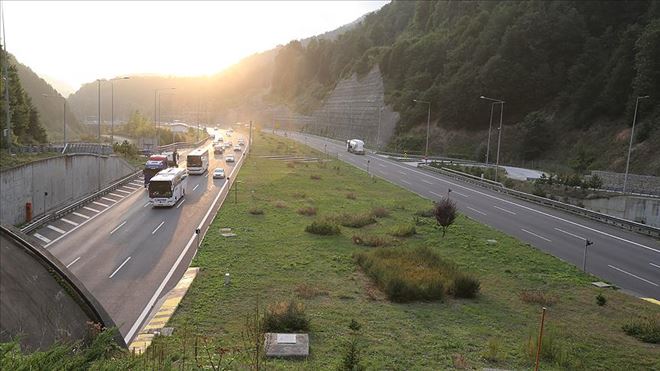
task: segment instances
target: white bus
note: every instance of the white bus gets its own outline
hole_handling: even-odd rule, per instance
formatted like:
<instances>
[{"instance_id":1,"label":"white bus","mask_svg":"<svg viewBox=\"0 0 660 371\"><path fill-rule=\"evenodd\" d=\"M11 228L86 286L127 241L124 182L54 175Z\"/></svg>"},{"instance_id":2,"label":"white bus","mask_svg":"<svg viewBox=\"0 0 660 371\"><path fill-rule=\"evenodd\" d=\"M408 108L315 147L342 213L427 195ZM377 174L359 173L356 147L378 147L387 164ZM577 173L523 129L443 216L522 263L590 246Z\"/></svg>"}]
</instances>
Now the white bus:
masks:
<instances>
[{"instance_id":1,"label":"white bus","mask_svg":"<svg viewBox=\"0 0 660 371\"><path fill-rule=\"evenodd\" d=\"M187 170L182 168L170 168L163 170L150 179L148 186L149 197L153 207L166 206L172 206L176 204L178 200L184 197L187 184Z\"/></svg>"},{"instance_id":2,"label":"white bus","mask_svg":"<svg viewBox=\"0 0 660 371\"><path fill-rule=\"evenodd\" d=\"M187 169L190 174L202 174L208 170L209 160L209 154L207 148L203 148L201 149L196 149L191 152L187 155Z\"/></svg>"}]
</instances>

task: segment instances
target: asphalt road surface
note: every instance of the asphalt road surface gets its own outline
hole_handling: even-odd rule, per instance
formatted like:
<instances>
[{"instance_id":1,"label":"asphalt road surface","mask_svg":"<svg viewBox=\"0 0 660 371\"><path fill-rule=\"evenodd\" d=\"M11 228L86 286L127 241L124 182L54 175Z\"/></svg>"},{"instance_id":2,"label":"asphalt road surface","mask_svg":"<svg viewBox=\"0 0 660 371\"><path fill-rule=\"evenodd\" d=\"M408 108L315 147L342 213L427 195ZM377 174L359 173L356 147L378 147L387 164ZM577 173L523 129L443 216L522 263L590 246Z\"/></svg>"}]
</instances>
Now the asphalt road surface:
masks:
<instances>
[{"instance_id":1,"label":"asphalt road surface","mask_svg":"<svg viewBox=\"0 0 660 371\"><path fill-rule=\"evenodd\" d=\"M321 151L325 151L341 160L366 171L368 165L370 174L379 177L428 199L437 200L446 196L451 188L450 197L455 201L461 212L471 218L530 244L563 260L582 268L584 259L585 239L593 241L594 245L588 246L587 271L596 276L636 296L660 300L660 240L627 231L595 221L521 200L435 173L425 171L370 153L363 156L348 153L343 142L310 135L288 132L287 136Z\"/></svg>"},{"instance_id":2,"label":"asphalt road surface","mask_svg":"<svg viewBox=\"0 0 660 371\"><path fill-rule=\"evenodd\" d=\"M66 265L77 276L104 307L118 326L128 344L147 318L154 304L175 285L188 267L196 251L198 240L195 234L197 228L202 227L202 235L215 214L230 187L226 179L212 179L212 170L217 167L224 167L229 178L234 179L243 159L244 147L242 152L226 151L225 155L232 154L236 156L237 163L225 163L223 155L214 155L212 145L207 143L209 151L209 171L201 175L189 175L185 196L172 208L152 208L148 198L148 192L139 186L141 179L115 191L77 211L40 229L35 235L44 242L45 247ZM182 160L188 151L182 151ZM247 138L245 134L234 134Z\"/></svg>"}]
</instances>

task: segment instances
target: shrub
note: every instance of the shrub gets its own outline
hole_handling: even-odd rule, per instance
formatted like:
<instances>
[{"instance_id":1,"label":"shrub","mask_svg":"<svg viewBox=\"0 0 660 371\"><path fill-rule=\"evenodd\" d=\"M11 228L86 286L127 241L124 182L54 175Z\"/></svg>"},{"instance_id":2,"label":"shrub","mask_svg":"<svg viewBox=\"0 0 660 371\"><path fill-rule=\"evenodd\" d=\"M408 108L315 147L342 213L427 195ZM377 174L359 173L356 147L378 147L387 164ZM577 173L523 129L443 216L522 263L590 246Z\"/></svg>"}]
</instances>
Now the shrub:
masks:
<instances>
[{"instance_id":1,"label":"shrub","mask_svg":"<svg viewBox=\"0 0 660 371\"><path fill-rule=\"evenodd\" d=\"M312 216L316 215L317 211L316 208L312 207L305 207L298 209L298 213L302 215L308 216Z\"/></svg>"},{"instance_id":2,"label":"shrub","mask_svg":"<svg viewBox=\"0 0 660 371\"><path fill-rule=\"evenodd\" d=\"M343 226L348 227L357 228L361 228L367 225L372 224L377 222L373 215L369 213L352 214L348 213L345 213L338 216L332 217L337 221Z\"/></svg>"},{"instance_id":3,"label":"shrub","mask_svg":"<svg viewBox=\"0 0 660 371\"><path fill-rule=\"evenodd\" d=\"M484 356L485 359L492 362L501 362L504 358L501 340L498 338L490 338L487 343L487 347Z\"/></svg>"},{"instance_id":4,"label":"shrub","mask_svg":"<svg viewBox=\"0 0 660 371\"><path fill-rule=\"evenodd\" d=\"M280 209L287 208L287 205L285 201L279 200L275 202L275 207Z\"/></svg>"},{"instance_id":5,"label":"shrub","mask_svg":"<svg viewBox=\"0 0 660 371\"><path fill-rule=\"evenodd\" d=\"M416 229L415 225L405 224L400 224L395 226L390 230L389 234L396 237L409 237L415 234L416 234Z\"/></svg>"},{"instance_id":6,"label":"shrub","mask_svg":"<svg viewBox=\"0 0 660 371\"><path fill-rule=\"evenodd\" d=\"M263 322L265 332L277 332L290 333L310 330L309 329L309 320L305 314L304 305L293 300L288 300L275 303L270 305L264 315Z\"/></svg>"},{"instance_id":7,"label":"shrub","mask_svg":"<svg viewBox=\"0 0 660 371\"><path fill-rule=\"evenodd\" d=\"M540 290L523 290L519 295L520 299L524 302L529 303L534 303L539 304L543 306L551 306L556 303L558 299L557 295L544 292Z\"/></svg>"},{"instance_id":8,"label":"shrub","mask_svg":"<svg viewBox=\"0 0 660 371\"><path fill-rule=\"evenodd\" d=\"M354 235L352 238L353 243L364 246L373 247L382 247L391 245L393 242L392 240L386 237L382 236L367 235L363 236Z\"/></svg>"},{"instance_id":9,"label":"shrub","mask_svg":"<svg viewBox=\"0 0 660 371\"><path fill-rule=\"evenodd\" d=\"M313 174L311 176L310 174L310 179L315 180L320 180L323 178L319 175Z\"/></svg>"},{"instance_id":10,"label":"shrub","mask_svg":"<svg viewBox=\"0 0 660 371\"><path fill-rule=\"evenodd\" d=\"M255 206L256 207L251 207L248 211L250 214L255 215L263 215L264 213L263 209L260 208Z\"/></svg>"},{"instance_id":11,"label":"shrub","mask_svg":"<svg viewBox=\"0 0 660 371\"><path fill-rule=\"evenodd\" d=\"M383 207L376 207L372 209L372 215L377 218L382 218L389 217L390 215L389 210Z\"/></svg>"},{"instance_id":12,"label":"shrub","mask_svg":"<svg viewBox=\"0 0 660 371\"><path fill-rule=\"evenodd\" d=\"M480 284L479 280L471 276L463 274L458 274L454 279L452 290L453 290L453 295L458 298L475 298L480 289Z\"/></svg>"},{"instance_id":13,"label":"shrub","mask_svg":"<svg viewBox=\"0 0 660 371\"><path fill-rule=\"evenodd\" d=\"M597 305L602 306L604 306L606 304L607 300L603 295L599 293L596 297L596 301Z\"/></svg>"},{"instance_id":14,"label":"shrub","mask_svg":"<svg viewBox=\"0 0 660 371\"><path fill-rule=\"evenodd\" d=\"M346 194L346 197L347 199L356 200L357 196L354 192L350 192Z\"/></svg>"},{"instance_id":15,"label":"shrub","mask_svg":"<svg viewBox=\"0 0 660 371\"><path fill-rule=\"evenodd\" d=\"M434 215L438 224L442 227L443 234L441 235L444 237L447 229L454 221L457 215L457 211L456 207L455 202L447 197L445 197L437 203L434 209Z\"/></svg>"},{"instance_id":16,"label":"shrub","mask_svg":"<svg viewBox=\"0 0 660 371\"><path fill-rule=\"evenodd\" d=\"M623 331L628 335L634 337L643 342L654 344L660 344L660 315L656 315L655 317L647 318L639 318L631 320L622 326Z\"/></svg>"},{"instance_id":17,"label":"shrub","mask_svg":"<svg viewBox=\"0 0 660 371\"><path fill-rule=\"evenodd\" d=\"M565 369L571 369L579 366L572 355L561 342L561 334L552 329L548 329L544 333L541 344L541 349L540 358L546 361L551 362ZM528 357L534 362L538 348L538 334L534 334L529 336L527 343L528 347Z\"/></svg>"},{"instance_id":18,"label":"shrub","mask_svg":"<svg viewBox=\"0 0 660 371\"><path fill-rule=\"evenodd\" d=\"M338 225L330 221L326 220L316 220L306 227L305 230L306 232L319 235L336 235L340 233L340 229Z\"/></svg>"},{"instance_id":19,"label":"shrub","mask_svg":"<svg viewBox=\"0 0 660 371\"><path fill-rule=\"evenodd\" d=\"M315 287L305 283L297 285L294 290L299 297L305 299L311 299L320 296L327 296L328 292L324 290L321 290Z\"/></svg>"}]
</instances>

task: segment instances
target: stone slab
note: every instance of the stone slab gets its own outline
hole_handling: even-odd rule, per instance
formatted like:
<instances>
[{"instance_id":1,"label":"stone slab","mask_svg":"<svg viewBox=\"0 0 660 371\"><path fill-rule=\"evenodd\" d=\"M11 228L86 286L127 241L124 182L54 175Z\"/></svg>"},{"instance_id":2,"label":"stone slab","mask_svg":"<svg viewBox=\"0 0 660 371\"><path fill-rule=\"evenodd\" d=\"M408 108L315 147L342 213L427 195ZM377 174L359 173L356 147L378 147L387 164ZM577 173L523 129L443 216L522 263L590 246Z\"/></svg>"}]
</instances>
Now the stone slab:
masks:
<instances>
[{"instance_id":1,"label":"stone slab","mask_svg":"<svg viewBox=\"0 0 660 371\"><path fill-rule=\"evenodd\" d=\"M598 282L592 282L592 286L593 285L600 288L608 288L613 287L613 285L600 281L596 281Z\"/></svg>"},{"instance_id":2,"label":"stone slab","mask_svg":"<svg viewBox=\"0 0 660 371\"><path fill-rule=\"evenodd\" d=\"M307 357L309 354L309 338L308 334L289 334L267 333L265 335L265 352L267 357L288 358L292 358ZM292 339L296 342L291 343ZM278 342L279 340L283 342Z\"/></svg>"}]
</instances>

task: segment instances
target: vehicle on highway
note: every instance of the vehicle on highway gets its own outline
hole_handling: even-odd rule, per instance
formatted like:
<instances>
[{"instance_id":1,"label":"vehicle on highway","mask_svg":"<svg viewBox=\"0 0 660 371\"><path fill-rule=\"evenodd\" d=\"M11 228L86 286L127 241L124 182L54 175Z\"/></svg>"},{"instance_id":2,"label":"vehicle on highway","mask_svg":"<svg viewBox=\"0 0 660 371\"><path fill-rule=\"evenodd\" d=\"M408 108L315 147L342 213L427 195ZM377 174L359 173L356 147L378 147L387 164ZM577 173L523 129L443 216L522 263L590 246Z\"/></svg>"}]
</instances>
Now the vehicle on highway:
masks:
<instances>
[{"instance_id":1,"label":"vehicle on highway","mask_svg":"<svg viewBox=\"0 0 660 371\"><path fill-rule=\"evenodd\" d=\"M225 177L225 172L223 168L215 168L213 172L213 178L216 179L224 179Z\"/></svg>"},{"instance_id":2,"label":"vehicle on highway","mask_svg":"<svg viewBox=\"0 0 660 371\"><path fill-rule=\"evenodd\" d=\"M233 146L233 142L231 141L227 141L229 142L225 142L226 148L229 148Z\"/></svg>"},{"instance_id":3,"label":"vehicle on highway","mask_svg":"<svg viewBox=\"0 0 660 371\"><path fill-rule=\"evenodd\" d=\"M214 153L217 154L223 154L224 150L224 145L220 144L216 144L214 147Z\"/></svg>"},{"instance_id":4,"label":"vehicle on highway","mask_svg":"<svg viewBox=\"0 0 660 371\"><path fill-rule=\"evenodd\" d=\"M209 160L209 154L207 148L200 148L194 150L187 155L186 164L187 169L189 174L193 174L200 175L208 170Z\"/></svg>"},{"instance_id":5,"label":"vehicle on highway","mask_svg":"<svg viewBox=\"0 0 660 371\"><path fill-rule=\"evenodd\" d=\"M245 142L243 138L239 138L238 141L238 145L243 146L245 145Z\"/></svg>"},{"instance_id":6,"label":"vehicle on highway","mask_svg":"<svg viewBox=\"0 0 660 371\"><path fill-rule=\"evenodd\" d=\"M143 170L144 184L145 189L149 183L151 178L156 175L160 171L168 168L168 161L166 156L160 155L151 155L147 161Z\"/></svg>"},{"instance_id":7,"label":"vehicle on highway","mask_svg":"<svg viewBox=\"0 0 660 371\"><path fill-rule=\"evenodd\" d=\"M175 148L174 151L166 151L161 153L162 155L167 157L168 165L170 167L178 167L179 162L180 158L179 154Z\"/></svg>"},{"instance_id":8,"label":"vehicle on highway","mask_svg":"<svg viewBox=\"0 0 660 371\"><path fill-rule=\"evenodd\" d=\"M240 152L242 150L240 146L241 145L238 145L234 146L233 150L236 152Z\"/></svg>"},{"instance_id":9,"label":"vehicle on highway","mask_svg":"<svg viewBox=\"0 0 660 371\"><path fill-rule=\"evenodd\" d=\"M363 155L365 154L364 147L364 143L362 140L356 139L349 139L351 140L347 140L347 151L351 153Z\"/></svg>"},{"instance_id":10,"label":"vehicle on highway","mask_svg":"<svg viewBox=\"0 0 660 371\"><path fill-rule=\"evenodd\" d=\"M172 206L176 204L180 199L184 197L187 184L188 174L186 169L180 168L169 168L159 172L157 175L152 178L148 185L149 197L153 207Z\"/></svg>"},{"instance_id":11,"label":"vehicle on highway","mask_svg":"<svg viewBox=\"0 0 660 371\"><path fill-rule=\"evenodd\" d=\"M225 162L235 162L235 157L232 155L230 155L225 157Z\"/></svg>"}]
</instances>

